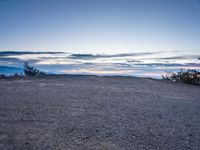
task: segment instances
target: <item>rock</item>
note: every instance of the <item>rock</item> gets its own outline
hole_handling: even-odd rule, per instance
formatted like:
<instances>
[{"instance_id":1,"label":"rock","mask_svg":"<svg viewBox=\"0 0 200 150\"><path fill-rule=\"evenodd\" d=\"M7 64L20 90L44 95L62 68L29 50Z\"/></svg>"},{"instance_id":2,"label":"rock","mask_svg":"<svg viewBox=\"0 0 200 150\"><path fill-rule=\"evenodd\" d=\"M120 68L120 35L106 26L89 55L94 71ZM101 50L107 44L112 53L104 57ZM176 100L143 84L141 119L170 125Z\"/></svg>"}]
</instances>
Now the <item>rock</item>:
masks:
<instances>
[{"instance_id":1,"label":"rock","mask_svg":"<svg viewBox=\"0 0 200 150\"><path fill-rule=\"evenodd\" d=\"M25 144L27 145L31 144L30 143L29 139L28 142L27 140Z\"/></svg>"}]
</instances>

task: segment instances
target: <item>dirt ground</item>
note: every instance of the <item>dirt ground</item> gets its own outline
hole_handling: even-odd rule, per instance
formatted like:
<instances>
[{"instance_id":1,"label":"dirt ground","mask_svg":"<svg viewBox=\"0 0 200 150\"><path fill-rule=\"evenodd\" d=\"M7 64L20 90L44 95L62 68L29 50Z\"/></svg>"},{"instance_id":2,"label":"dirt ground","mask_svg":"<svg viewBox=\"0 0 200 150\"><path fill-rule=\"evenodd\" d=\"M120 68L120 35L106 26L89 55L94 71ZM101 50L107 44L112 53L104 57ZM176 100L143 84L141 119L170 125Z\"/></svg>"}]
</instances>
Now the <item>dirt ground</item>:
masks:
<instances>
[{"instance_id":1,"label":"dirt ground","mask_svg":"<svg viewBox=\"0 0 200 150\"><path fill-rule=\"evenodd\" d=\"M76 150L97 150L158 150L200 150L200 87L181 84L170 83L162 81L150 79L129 77L107 77L85 76L54 76L50 77L21 79L0 79L0 150L65 150L69 149Z\"/></svg>"}]
</instances>

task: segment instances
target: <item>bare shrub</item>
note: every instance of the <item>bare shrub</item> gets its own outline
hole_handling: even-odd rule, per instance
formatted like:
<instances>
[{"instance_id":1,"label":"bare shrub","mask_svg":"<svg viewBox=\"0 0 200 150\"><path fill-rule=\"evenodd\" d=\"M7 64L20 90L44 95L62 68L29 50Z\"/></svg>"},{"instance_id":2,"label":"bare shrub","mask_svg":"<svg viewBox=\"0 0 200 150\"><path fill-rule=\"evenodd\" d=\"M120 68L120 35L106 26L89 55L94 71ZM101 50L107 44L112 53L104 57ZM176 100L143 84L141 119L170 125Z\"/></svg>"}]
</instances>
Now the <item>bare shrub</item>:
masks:
<instances>
[{"instance_id":1,"label":"bare shrub","mask_svg":"<svg viewBox=\"0 0 200 150\"><path fill-rule=\"evenodd\" d=\"M181 82L185 84L198 85L200 85L200 72L197 72L199 71L189 69L185 71L181 69L182 70L176 73L166 73L166 75L162 75L162 78L165 80L169 80L175 82Z\"/></svg>"},{"instance_id":2,"label":"bare shrub","mask_svg":"<svg viewBox=\"0 0 200 150\"><path fill-rule=\"evenodd\" d=\"M29 65L28 62L25 62L24 65L24 74L27 76L40 76L47 75L45 73L39 70L33 66Z\"/></svg>"}]
</instances>

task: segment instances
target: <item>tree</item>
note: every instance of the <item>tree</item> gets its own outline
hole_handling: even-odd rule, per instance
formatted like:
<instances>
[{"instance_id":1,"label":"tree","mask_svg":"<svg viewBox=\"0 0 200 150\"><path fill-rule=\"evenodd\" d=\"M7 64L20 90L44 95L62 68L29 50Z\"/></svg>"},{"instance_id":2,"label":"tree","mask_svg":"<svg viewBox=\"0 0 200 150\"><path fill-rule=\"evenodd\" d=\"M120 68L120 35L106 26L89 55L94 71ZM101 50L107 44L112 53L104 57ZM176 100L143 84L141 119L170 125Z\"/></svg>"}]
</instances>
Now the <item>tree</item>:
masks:
<instances>
[{"instance_id":1,"label":"tree","mask_svg":"<svg viewBox=\"0 0 200 150\"><path fill-rule=\"evenodd\" d=\"M40 76L45 75L45 73L40 71L36 68L34 66L30 66L28 62L25 62L24 65L24 74L27 76Z\"/></svg>"}]
</instances>

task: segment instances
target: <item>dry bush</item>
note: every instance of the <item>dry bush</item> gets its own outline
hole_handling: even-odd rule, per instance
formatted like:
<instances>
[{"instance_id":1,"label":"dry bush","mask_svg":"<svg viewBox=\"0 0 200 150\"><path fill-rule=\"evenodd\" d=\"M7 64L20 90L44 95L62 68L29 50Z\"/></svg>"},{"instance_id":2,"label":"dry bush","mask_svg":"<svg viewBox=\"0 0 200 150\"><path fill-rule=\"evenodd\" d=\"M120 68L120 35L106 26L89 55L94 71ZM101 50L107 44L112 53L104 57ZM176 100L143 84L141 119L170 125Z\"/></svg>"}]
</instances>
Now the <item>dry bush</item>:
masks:
<instances>
[{"instance_id":1,"label":"dry bush","mask_svg":"<svg viewBox=\"0 0 200 150\"><path fill-rule=\"evenodd\" d=\"M189 69L185 71L183 70L182 70L176 73L166 73L166 75L162 75L162 78L165 80L169 80L175 82L180 82L186 84L196 85L200 85L200 72L199 72L195 70L194 70Z\"/></svg>"}]
</instances>

